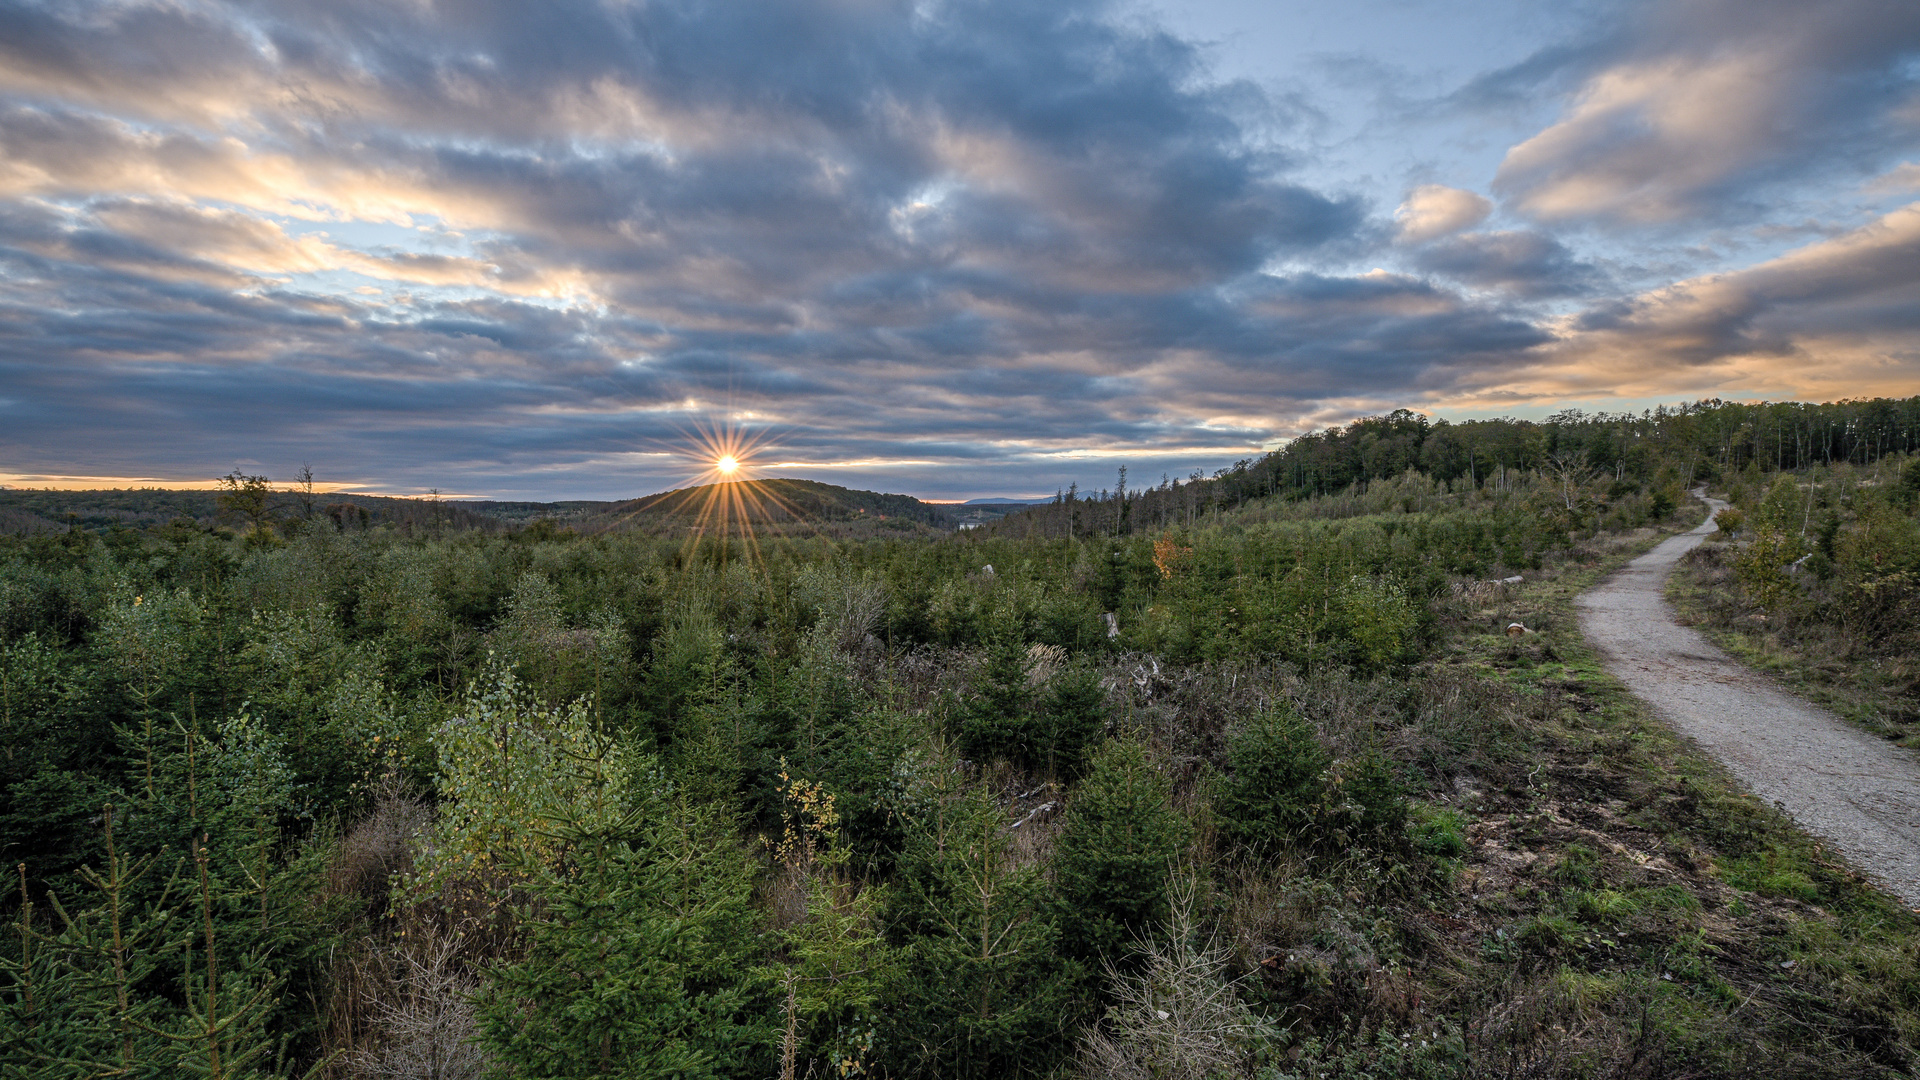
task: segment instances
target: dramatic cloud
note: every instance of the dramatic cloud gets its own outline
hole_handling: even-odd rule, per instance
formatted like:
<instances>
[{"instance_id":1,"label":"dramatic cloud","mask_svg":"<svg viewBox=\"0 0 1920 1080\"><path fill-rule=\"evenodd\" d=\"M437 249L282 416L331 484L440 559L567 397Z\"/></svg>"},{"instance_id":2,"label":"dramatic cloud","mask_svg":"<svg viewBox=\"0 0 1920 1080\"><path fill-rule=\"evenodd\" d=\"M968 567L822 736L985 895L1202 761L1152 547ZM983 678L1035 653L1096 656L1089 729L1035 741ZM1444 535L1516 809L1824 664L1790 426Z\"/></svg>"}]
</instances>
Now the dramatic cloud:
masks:
<instances>
[{"instance_id":1,"label":"dramatic cloud","mask_svg":"<svg viewBox=\"0 0 1920 1080\"><path fill-rule=\"evenodd\" d=\"M1847 273L1855 263L1896 271L1906 223L1808 209L1778 227L1837 238L1748 267L1704 273L1688 253L1599 250L1555 222L1708 220L1729 192L1749 200L1824 153L1857 193L1908 184L1894 134L1920 122L1904 8L1843 5L1820 17L1692 3L1623 13L1617 34L1577 47L1558 42L1470 87L1575 87L1558 121L1514 145L1496 176L1395 175L1406 202L1390 213L1339 182L1301 180L1318 151L1294 123L1313 103L1214 76L1201 45L1102 2L517 3L475 0L454 4L0 0L0 473L207 477L240 465L279 476L308 461L326 477L380 486L552 497L655 491L693 471L676 458L695 426L725 421L773 434L782 459L849 483L948 495L1048 491L1071 480L1216 466L1309 427L1396 405L1494 400L1546 404L1559 394L1661 387L1660 362L1699 372L1776 370L1795 356L1886 386L1911 375L1911 297Z\"/></svg>"},{"instance_id":2,"label":"dramatic cloud","mask_svg":"<svg viewBox=\"0 0 1920 1080\"><path fill-rule=\"evenodd\" d=\"M1650 6L1616 42L1561 57L1569 63L1591 67L1564 119L1508 151L1493 186L1516 210L1543 221L1587 219L1624 224L1650 224L1754 213L1753 188L1822 170L1872 170L1892 155L1909 150L1920 133L1915 63L1920 51L1920 7L1881 0L1841 0L1813 5L1787 0L1683 0Z\"/></svg>"},{"instance_id":3,"label":"dramatic cloud","mask_svg":"<svg viewBox=\"0 0 1920 1080\"><path fill-rule=\"evenodd\" d=\"M1481 378L1482 396L1491 401L1507 396L1644 397L1730 393L1735 396L1829 400L1847 396L1911 394L1920 383L1920 311L1914 283L1920 280L1920 202L1835 239L1819 242L1744 270L1682 281L1569 318L1554 342L1537 350L1534 365L1506 372L1497 384Z\"/></svg>"}]
</instances>

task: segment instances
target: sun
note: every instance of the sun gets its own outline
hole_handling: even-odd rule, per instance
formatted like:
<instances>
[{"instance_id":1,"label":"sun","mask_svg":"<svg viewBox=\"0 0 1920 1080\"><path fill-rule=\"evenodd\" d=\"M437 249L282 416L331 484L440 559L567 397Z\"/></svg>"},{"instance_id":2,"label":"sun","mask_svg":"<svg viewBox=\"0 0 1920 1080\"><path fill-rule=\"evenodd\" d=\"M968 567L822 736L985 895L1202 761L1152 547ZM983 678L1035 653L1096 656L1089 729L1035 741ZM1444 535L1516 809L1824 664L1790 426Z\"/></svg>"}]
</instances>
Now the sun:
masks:
<instances>
[{"instance_id":1,"label":"sun","mask_svg":"<svg viewBox=\"0 0 1920 1080\"><path fill-rule=\"evenodd\" d=\"M808 513L788 503L776 488L780 481L761 481L757 475L775 455L765 426L751 432L738 425L738 417L728 416L715 421L692 420L679 444L661 444L662 451L682 459L690 468L688 486L635 501L634 515L660 507L690 515L694 519L685 526L688 554L699 548L703 540L718 541L717 556L724 563L731 543L740 543L750 564L766 569L760 551L761 527L777 523L807 525ZM781 528L770 535L785 536Z\"/></svg>"}]
</instances>

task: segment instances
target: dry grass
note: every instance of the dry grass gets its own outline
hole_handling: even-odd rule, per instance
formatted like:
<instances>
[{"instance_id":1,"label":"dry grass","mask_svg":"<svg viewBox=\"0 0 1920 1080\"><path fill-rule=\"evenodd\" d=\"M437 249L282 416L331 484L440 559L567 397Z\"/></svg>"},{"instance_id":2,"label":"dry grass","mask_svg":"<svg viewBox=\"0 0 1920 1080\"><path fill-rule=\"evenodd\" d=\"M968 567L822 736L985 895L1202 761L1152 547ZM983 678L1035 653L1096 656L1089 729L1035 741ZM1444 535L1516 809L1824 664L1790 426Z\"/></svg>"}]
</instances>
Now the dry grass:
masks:
<instances>
[{"instance_id":1,"label":"dry grass","mask_svg":"<svg viewBox=\"0 0 1920 1080\"><path fill-rule=\"evenodd\" d=\"M483 1074L488 1063L474 1039L477 1032L472 995L480 986L482 970L499 957L483 955L486 935L469 936L435 904L392 903L394 885L413 868L415 850L432 818L432 809L396 780L389 780L376 794L371 812L342 836L326 869L324 895L356 900L359 913L342 936L343 943L335 953L323 1005L322 1048L328 1076L340 1079L417 1077L423 1080L470 1080Z\"/></svg>"},{"instance_id":2,"label":"dry grass","mask_svg":"<svg viewBox=\"0 0 1920 1080\"><path fill-rule=\"evenodd\" d=\"M1523 586L1440 603L1448 642L1436 661L1415 671L1371 680L1244 664L1169 673L1115 686L1118 698L1171 761L1205 778L1238 717L1272 702L1290 702L1338 755L1379 747L1398 763L1413 793L1427 804L1415 820L1452 812L1464 824L1465 851L1415 874L1407 861L1354 853L1335 859L1283 852L1256 863L1215 862L1204 782L1187 784L1175 801L1198 825L1193 858L1217 869L1202 921L1217 930L1227 977L1287 1033L1275 1040L1281 1075L1528 1077L1784 1076L1900 1076L1915 1065L1920 1039L1909 1029L1920 991L1920 926L1770 810L1738 794L1718 767L1690 752L1601 671L1578 633L1570 601L1582 589L1659 538L1650 532L1553 563ZM1499 632L1514 617L1541 631L1515 642Z\"/></svg>"},{"instance_id":3,"label":"dry grass","mask_svg":"<svg viewBox=\"0 0 1920 1080\"><path fill-rule=\"evenodd\" d=\"M343 834L327 866L323 895L326 899L353 898L364 904L363 911L377 915L384 910L393 878L412 869L414 845L431 820L431 809L414 795L399 778L391 775L381 780L381 785L374 793L372 813Z\"/></svg>"},{"instance_id":4,"label":"dry grass","mask_svg":"<svg viewBox=\"0 0 1920 1080\"><path fill-rule=\"evenodd\" d=\"M429 929L391 942L388 948L366 941L353 960L356 1007L366 1018L364 1035L341 1059L338 1075L396 1080L472 1080L484 1074L490 1062L476 1040L478 1033L473 996L480 986L480 976L463 956L458 938L443 931Z\"/></svg>"}]
</instances>

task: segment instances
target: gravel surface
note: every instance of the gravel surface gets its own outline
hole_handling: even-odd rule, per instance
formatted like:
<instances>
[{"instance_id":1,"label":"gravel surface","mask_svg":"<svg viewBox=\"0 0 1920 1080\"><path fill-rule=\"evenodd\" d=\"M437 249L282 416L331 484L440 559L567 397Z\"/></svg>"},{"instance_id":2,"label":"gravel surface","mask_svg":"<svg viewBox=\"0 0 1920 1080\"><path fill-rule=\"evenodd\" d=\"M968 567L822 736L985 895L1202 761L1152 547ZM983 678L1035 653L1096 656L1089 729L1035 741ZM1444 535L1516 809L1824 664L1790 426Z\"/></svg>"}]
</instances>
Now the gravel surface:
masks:
<instances>
[{"instance_id":1,"label":"gravel surface","mask_svg":"<svg viewBox=\"0 0 1920 1080\"><path fill-rule=\"evenodd\" d=\"M1756 796L1781 806L1799 825L1823 839L1910 906L1920 906L1920 756L1851 727L1831 713L1788 694L1770 680L1735 661L1690 628L1678 625L1662 594L1668 575L1680 558L1718 528L1712 519L1690 533L1669 539L1577 599L1582 630L1600 652L1608 668L1673 728L1722 761ZM1716 516L1728 504L1707 499Z\"/></svg>"}]
</instances>

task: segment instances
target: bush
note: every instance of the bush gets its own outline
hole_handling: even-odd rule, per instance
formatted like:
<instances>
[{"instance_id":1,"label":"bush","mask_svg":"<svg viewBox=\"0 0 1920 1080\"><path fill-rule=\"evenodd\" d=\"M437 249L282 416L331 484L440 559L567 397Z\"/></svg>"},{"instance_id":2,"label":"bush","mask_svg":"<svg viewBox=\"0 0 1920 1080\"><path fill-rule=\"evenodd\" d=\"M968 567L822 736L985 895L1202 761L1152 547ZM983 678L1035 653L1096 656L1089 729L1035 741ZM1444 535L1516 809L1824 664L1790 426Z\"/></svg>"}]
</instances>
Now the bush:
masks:
<instances>
[{"instance_id":1,"label":"bush","mask_svg":"<svg viewBox=\"0 0 1920 1080\"><path fill-rule=\"evenodd\" d=\"M1049 913L1041 867L1018 857L1011 845L1005 815L987 792L977 790L951 794L913 826L888 915L890 937L903 947L881 1036L883 1057L895 1075L991 1078L1044 1075L1072 1046L1068 1035L1084 1011L1078 966L1057 956L1058 928Z\"/></svg>"},{"instance_id":2,"label":"bush","mask_svg":"<svg viewBox=\"0 0 1920 1080\"><path fill-rule=\"evenodd\" d=\"M1054 676L1040 701L1040 725L1032 751L1033 763L1059 775L1077 776L1086 768L1090 753L1103 735L1108 721L1106 694L1097 672L1087 667L1077 667Z\"/></svg>"},{"instance_id":3,"label":"bush","mask_svg":"<svg viewBox=\"0 0 1920 1080\"><path fill-rule=\"evenodd\" d=\"M1216 787L1214 807L1227 840L1242 851L1259 852L1288 846L1308 833L1319 817L1324 774L1332 759L1308 723L1291 711L1272 708L1232 736L1227 751L1228 773Z\"/></svg>"},{"instance_id":4,"label":"bush","mask_svg":"<svg viewBox=\"0 0 1920 1080\"><path fill-rule=\"evenodd\" d=\"M1025 763L1033 758L1036 747L1027 644L1011 620L1003 617L995 622L983 666L974 682L973 692L960 711L958 734L961 751L975 761L1007 759Z\"/></svg>"},{"instance_id":5,"label":"bush","mask_svg":"<svg viewBox=\"0 0 1920 1080\"><path fill-rule=\"evenodd\" d=\"M1778 612L1790 604L1798 595L1797 588L1785 569L1799 555L1800 549L1796 539L1782 530L1764 525L1756 531L1751 541L1735 560L1736 573L1747 598L1760 609L1769 612Z\"/></svg>"},{"instance_id":6,"label":"bush","mask_svg":"<svg viewBox=\"0 0 1920 1080\"><path fill-rule=\"evenodd\" d=\"M1845 627L1857 637L1904 641L1920 636L1920 523L1881 504L1870 504L1863 508L1852 528L1843 532L1835 545L1839 611Z\"/></svg>"},{"instance_id":7,"label":"bush","mask_svg":"<svg viewBox=\"0 0 1920 1080\"><path fill-rule=\"evenodd\" d=\"M1409 659L1418 641L1420 626L1419 612L1404 588L1395 582L1375 577L1353 576L1339 592L1338 598L1346 634L1350 641L1354 661L1363 668L1376 669Z\"/></svg>"},{"instance_id":8,"label":"bush","mask_svg":"<svg viewBox=\"0 0 1920 1080\"><path fill-rule=\"evenodd\" d=\"M1656 523L1664 521L1673 514L1677 507L1677 502L1671 493L1663 488L1655 490L1649 498L1648 507L1648 519Z\"/></svg>"},{"instance_id":9,"label":"bush","mask_svg":"<svg viewBox=\"0 0 1920 1080\"><path fill-rule=\"evenodd\" d=\"M1371 750L1350 759L1335 761L1306 722L1289 712L1274 709L1232 738L1227 753L1230 774L1215 787L1215 809L1228 841L1243 852L1256 853L1296 845L1334 852L1355 845L1378 849L1404 847L1409 807L1402 784L1387 759Z\"/></svg>"},{"instance_id":10,"label":"bush","mask_svg":"<svg viewBox=\"0 0 1920 1080\"><path fill-rule=\"evenodd\" d=\"M1746 515L1738 507L1728 506L1717 514L1714 519L1720 531L1730 538L1738 535L1746 524Z\"/></svg>"},{"instance_id":11,"label":"bush","mask_svg":"<svg viewBox=\"0 0 1920 1080\"><path fill-rule=\"evenodd\" d=\"M1322 846L1355 844L1378 849L1398 848L1404 844L1409 810L1402 783L1391 764L1383 755L1371 750L1335 766L1329 777L1330 798L1316 835Z\"/></svg>"},{"instance_id":12,"label":"bush","mask_svg":"<svg viewBox=\"0 0 1920 1080\"><path fill-rule=\"evenodd\" d=\"M559 866L528 862L530 906L522 914L530 936L527 958L489 971L480 1012L482 1038L504 1077L758 1077L770 1072L767 987L752 966L752 867L724 821L672 801L656 771L648 771L626 786L607 776L631 800L626 814L610 820L600 808L565 807L547 833L569 853Z\"/></svg>"}]
</instances>

